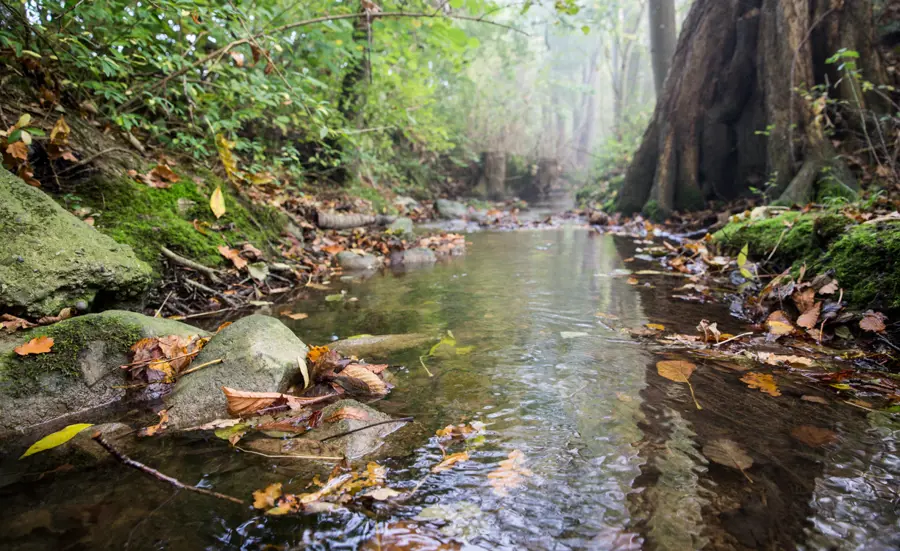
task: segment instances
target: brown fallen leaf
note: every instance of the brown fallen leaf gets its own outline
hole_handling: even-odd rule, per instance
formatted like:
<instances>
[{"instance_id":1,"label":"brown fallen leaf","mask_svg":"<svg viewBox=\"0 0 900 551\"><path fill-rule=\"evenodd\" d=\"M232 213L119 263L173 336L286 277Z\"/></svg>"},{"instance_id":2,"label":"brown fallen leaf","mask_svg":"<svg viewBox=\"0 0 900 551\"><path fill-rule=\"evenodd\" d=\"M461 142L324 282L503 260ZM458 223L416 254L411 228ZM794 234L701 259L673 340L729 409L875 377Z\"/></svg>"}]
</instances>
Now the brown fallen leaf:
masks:
<instances>
[{"instance_id":1,"label":"brown fallen leaf","mask_svg":"<svg viewBox=\"0 0 900 551\"><path fill-rule=\"evenodd\" d=\"M240 256L239 251L230 248L224 245L219 245L218 250L222 256L232 261L233 265L239 270L243 269L248 264L247 260Z\"/></svg>"},{"instance_id":2,"label":"brown fallen leaf","mask_svg":"<svg viewBox=\"0 0 900 551\"><path fill-rule=\"evenodd\" d=\"M9 314L2 314L0 317L0 326L9 333L14 332L18 330L31 328L37 326L34 324L24 319L13 316Z\"/></svg>"},{"instance_id":3,"label":"brown fallen leaf","mask_svg":"<svg viewBox=\"0 0 900 551\"><path fill-rule=\"evenodd\" d=\"M657 369L660 376L676 382L685 383L688 385L693 399L698 410L701 410L702 408L697 401L691 384L689 380L692 373L696 370L697 366L691 362L679 360L665 360L657 363Z\"/></svg>"},{"instance_id":4,"label":"brown fallen leaf","mask_svg":"<svg viewBox=\"0 0 900 551\"><path fill-rule=\"evenodd\" d=\"M802 365L809 367L813 365L814 361L809 358L793 355L781 355L765 352L756 352L756 358L760 361L769 365L777 366L783 363Z\"/></svg>"},{"instance_id":5,"label":"brown fallen leaf","mask_svg":"<svg viewBox=\"0 0 900 551\"><path fill-rule=\"evenodd\" d=\"M159 422L154 425L140 429L137 436L146 437L153 436L166 429L169 420L168 409L162 409L157 414L159 417Z\"/></svg>"},{"instance_id":6,"label":"brown fallen leaf","mask_svg":"<svg viewBox=\"0 0 900 551\"><path fill-rule=\"evenodd\" d=\"M446 456L440 463L434 466L431 470L432 473L437 473L451 469L456 463L469 460L469 455L467 451L463 451Z\"/></svg>"},{"instance_id":7,"label":"brown fallen leaf","mask_svg":"<svg viewBox=\"0 0 900 551\"><path fill-rule=\"evenodd\" d=\"M839 290L839 282L835 279L830 282L819 289L818 293L824 295L831 295Z\"/></svg>"},{"instance_id":8,"label":"brown fallen leaf","mask_svg":"<svg viewBox=\"0 0 900 551\"><path fill-rule=\"evenodd\" d=\"M349 364L341 372L333 376L334 381L352 395L363 396L384 396L388 392L386 384L376 375L367 369L356 364Z\"/></svg>"},{"instance_id":9,"label":"brown fallen leaf","mask_svg":"<svg viewBox=\"0 0 900 551\"><path fill-rule=\"evenodd\" d=\"M241 253L250 258L254 260L259 260L263 258L263 253L251 243L244 243L241 250Z\"/></svg>"},{"instance_id":10,"label":"brown fallen leaf","mask_svg":"<svg viewBox=\"0 0 900 551\"><path fill-rule=\"evenodd\" d=\"M777 338L792 333L795 329L790 320L784 312L780 310L770 313L765 323L767 329L770 336Z\"/></svg>"},{"instance_id":11,"label":"brown fallen leaf","mask_svg":"<svg viewBox=\"0 0 900 551\"><path fill-rule=\"evenodd\" d=\"M55 340L51 337L41 336L32 339L26 343L15 348L14 350L16 354L23 356L33 354L42 354L50 352Z\"/></svg>"},{"instance_id":12,"label":"brown fallen leaf","mask_svg":"<svg viewBox=\"0 0 900 551\"><path fill-rule=\"evenodd\" d=\"M869 310L863 314L863 317L859 323L860 328L866 331L880 333L886 330L885 322L887 318L884 314L870 310Z\"/></svg>"},{"instance_id":13,"label":"brown fallen leaf","mask_svg":"<svg viewBox=\"0 0 900 551\"><path fill-rule=\"evenodd\" d=\"M63 308L58 315L54 316L45 316L38 319L38 325L47 325L55 323L72 317L73 313L71 308Z\"/></svg>"},{"instance_id":14,"label":"brown fallen leaf","mask_svg":"<svg viewBox=\"0 0 900 551\"><path fill-rule=\"evenodd\" d=\"M711 323L707 320L703 319L696 328L698 331L702 331L704 334L704 342L710 342L710 336L718 343L721 337L721 333L717 327L717 322Z\"/></svg>"},{"instance_id":15,"label":"brown fallen leaf","mask_svg":"<svg viewBox=\"0 0 900 551\"><path fill-rule=\"evenodd\" d=\"M378 375L385 371L389 366L388 364L351 364L353 365L357 365L360 367L362 367L375 374Z\"/></svg>"},{"instance_id":16,"label":"brown fallen leaf","mask_svg":"<svg viewBox=\"0 0 900 551\"><path fill-rule=\"evenodd\" d=\"M740 379L751 388L759 389L762 392L770 395L776 397L781 395L773 376L770 374L765 374L753 372L748 372Z\"/></svg>"},{"instance_id":17,"label":"brown fallen leaf","mask_svg":"<svg viewBox=\"0 0 900 551\"><path fill-rule=\"evenodd\" d=\"M810 330L815 328L820 316L822 304L821 302L815 302L815 304L803 313L797 320L797 325Z\"/></svg>"},{"instance_id":18,"label":"brown fallen leaf","mask_svg":"<svg viewBox=\"0 0 900 551\"><path fill-rule=\"evenodd\" d=\"M501 461L498 468L488 474L489 481L494 492L499 496L507 496L510 490L515 488L521 485L526 477L532 476L532 472L524 466L525 460L524 454L519 450L514 450L508 455L508 459Z\"/></svg>"},{"instance_id":19,"label":"brown fallen leaf","mask_svg":"<svg viewBox=\"0 0 900 551\"><path fill-rule=\"evenodd\" d=\"M161 183L153 186L154 187L168 187L173 183L179 182L180 177L166 164L159 164L151 170L148 174L153 181ZM162 184L162 182L167 182L169 183Z\"/></svg>"},{"instance_id":20,"label":"brown fallen leaf","mask_svg":"<svg viewBox=\"0 0 900 551\"><path fill-rule=\"evenodd\" d=\"M324 422L331 423L339 422L339 421L347 419L352 420L367 421L370 417L366 411L357 408L349 407L342 407L334 412L332 415L324 419Z\"/></svg>"},{"instance_id":21,"label":"brown fallen leaf","mask_svg":"<svg viewBox=\"0 0 900 551\"><path fill-rule=\"evenodd\" d=\"M810 395L801 395L801 400L809 402L817 403L825 405L829 404L828 400L822 397Z\"/></svg>"},{"instance_id":22,"label":"brown fallen leaf","mask_svg":"<svg viewBox=\"0 0 900 551\"><path fill-rule=\"evenodd\" d=\"M638 279L633 277L629 277L626 281L627 284L632 285L637 285L639 284L639 280Z\"/></svg>"},{"instance_id":23,"label":"brown fallen leaf","mask_svg":"<svg viewBox=\"0 0 900 551\"><path fill-rule=\"evenodd\" d=\"M284 316L289 318L293 320L302 320L308 318L308 314L304 313L292 313L289 311L285 311L281 313Z\"/></svg>"},{"instance_id":24,"label":"brown fallen leaf","mask_svg":"<svg viewBox=\"0 0 900 551\"><path fill-rule=\"evenodd\" d=\"M222 390L226 397L228 413L234 416L247 416L269 407L281 405L285 405L292 409L298 409L313 404L329 400L333 396L323 396L312 398L304 398L276 392L264 392L242 391L223 386Z\"/></svg>"},{"instance_id":25,"label":"brown fallen leaf","mask_svg":"<svg viewBox=\"0 0 900 551\"><path fill-rule=\"evenodd\" d=\"M745 471L753 465L753 459L736 443L727 439L719 439L709 443L702 448L702 452L709 460L721 465L739 469L749 481L753 482Z\"/></svg>"},{"instance_id":26,"label":"brown fallen leaf","mask_svg":"<svg viewBox=\"0 0 900 551\"><path fill-rule=\"evenodd\" d=\"M470 424L449 425L442 429L437 430L435 434L440 439L447 439L451 438L466 439L483 433L486 426L485 424L477 421L472 421Z\"/></svg>"},{"instance_id":27,"label":"brown fallen leaf","mask_svg":"<svg viewBox=\"0 0 900 551\"><path fill-rule=\"evenodd\" d=\"M806 289L796 291L790 296L801 313L807 312L811 308L812 308L815 302L815 297L816 291L811 287L804 288Z\"/></svg>"},{"instance_id":28,"label":"brown fallen leaf","mask_svg":"<svg viewBox=\"0 0 900 551\"><path fill-rule=\"evenodd\" d=\"M811 447L822 447L831 443L837 440L837 434L830 430L823 428L810 425L800 425L791 430L791 436L803 443Z\"/></svg>"}]
</instances>

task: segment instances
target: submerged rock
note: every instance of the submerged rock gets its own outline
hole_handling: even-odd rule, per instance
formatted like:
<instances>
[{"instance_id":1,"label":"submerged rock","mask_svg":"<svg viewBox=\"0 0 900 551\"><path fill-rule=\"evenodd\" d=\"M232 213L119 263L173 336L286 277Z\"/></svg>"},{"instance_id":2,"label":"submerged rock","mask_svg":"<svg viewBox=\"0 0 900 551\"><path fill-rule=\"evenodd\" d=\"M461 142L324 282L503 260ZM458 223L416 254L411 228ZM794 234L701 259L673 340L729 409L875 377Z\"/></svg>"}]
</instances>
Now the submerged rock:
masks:
<instances>
[{"instance_id":1,"label":"submerged rock","mask_svg":"<svg viewBox=\"0 0 900 551\"><path fill-rule=\"evenodd\" d=\"M450 219L461 218L465 218L467 214L467 206L460 202L443 199L438 199L435 204L437 212L441 218Z\"/></svg>"},{"instance_id":2,"label":"submerged rock","mask_svg":"<svg viewBox=\"0 0 900 551\"><path fill-rule=\"evenodd\" d=\"M356 356L362 358L385 358L396 352L425 345L435 340L427 335L416 333L381 335L356 337L337 341L328 345L332 349L345 356Z\"/></svg>"},{"instance_id":3,"label":"submerged rock","mask_svg":"<svg viewBox=\"0 0 900 551\"><path fill-rule=\"evenodd\" d=\"M418 247L402 251L397 251L392 254L391 259L391 266L395 267L399 266L410 267L430 266L436 263L437 257L431 249L422 247Z\"/></svg>"},{"instance_id":4,"label":"submerged rock","mask_svg":"<svg viewBox=\"0 0 900 551\"><path fill-rule=\"evenodd\" d=\"M365 253L361 254L348 251L341 251L336 257L339 265L346 270L353 271L359 271L374 270L381 266L381 259L371 254Z\"/></svg>"},{"instance_id":5,"label":"submerged rock","mask_svg":"<svg viewBox=\"0 0 900 551\"><path fill-rule=\"evenodd\" d=\"M171 335L190 336L194 335L207 336L207 332L179 322L125 311L109 311L69 319L47 327L17 333L0 341L0 437L65 415L76 414L101 406L111 404L125 397L127 380L124 371L118 367L127 363L130 346L143 338ZM41 334L54 338L53 347L49 353L20 357L13 352L13 348Z\"/></svg>"},{"instance_id":6,"label":"submerged rock","mask_svg":"<svg viewBox=\"0 0 900 551\"><path fill-rule=\"evenodd\" d=\"M64 307L74 307L79 300L90 304L99 295L117 300L133 299L141 294L151 281L151 268L137 258L130 247L116 243L113 239L98 232L68 212L40 190L29 185L0 167L0 279L0 309L28 314L35 317L55 315Z\"/></svg>"},{"instance_id":7,"label":"submerged rock","mask_svg":"<svg viewBox=\"0 0 900 551\"><path fill-rule=\"evenodd\" d=\"M402 217L396 220L388 226L387 231L396 235L407 237L412 236L414 231L414 223L410 218Z\"/></svg>"},{"instance_id":8,"label":"submerged rock","mask_svg":"<svg viewBox=\"0 0 900 551\"><path fill-rule=\"evenodd\" d=\"M308 348L293 332L277 319L259 315L253 315L238 320L214 336L193 361L193 365L198 365L221 358L223 362L186 375L178 380L173 391L166 399L166 407L170 409L170 427L174 429L192 427L216 419L229 417L222 388L226 386L237 390L263 392L285 392L300 372L300 363L305 361Z\"/></svg>"}]
</instances>

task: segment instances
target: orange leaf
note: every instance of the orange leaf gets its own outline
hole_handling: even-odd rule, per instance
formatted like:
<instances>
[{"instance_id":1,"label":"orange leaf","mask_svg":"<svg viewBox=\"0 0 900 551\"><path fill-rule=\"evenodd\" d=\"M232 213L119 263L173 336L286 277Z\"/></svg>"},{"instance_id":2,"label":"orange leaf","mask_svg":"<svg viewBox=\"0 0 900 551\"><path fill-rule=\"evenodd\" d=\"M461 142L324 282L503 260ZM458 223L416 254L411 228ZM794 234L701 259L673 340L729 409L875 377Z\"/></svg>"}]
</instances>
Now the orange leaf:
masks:
<instances>
[{"instance_id":1,"label":"orange leaf","mask_svg":"<svg viewBox=\"0 0 900 551\"><path fill-rule=\"evenodd\" d=\"M818 322L821 311L822 303L817 301L814 305L807 310L798 318L797 323L798 326L808 329L813 329Z\"/></svg>"},{"instance_id":2,"label":"orange leaf","mask_svg":"<svg viewBox=\"0 0 900 551\"><path fill-rule=\"evenodd\" d=\"M168 409L163 409L158 412L159 422L152 426L143 428L138 432L138 436L153 436L166 428L169 420Z\"/></svg>"},{"instance_id":3,"label":"orange leaf","mask_svg":"<svg viewBox=\"0 0 900 551\"><path fill-rule=\"evenodd\" d=\"M222 389L227 401L227 406L229 414L236 416L250 415L268 407L280 405L286 405L292 409L298 409L307 405L318 403L332 398L331 394L313 398L303 398L276 392L264 392L242 391L223 386Z\"/></svg>"},{"instance_id":4,"label":"orange leaf","mask_svg":"<svg viewBox=\"0 0 900 551\"><path fill-rule=\"evenodd\" d=\"M150 171L149 175L153 178L159 180L167 180L168 182L175 183L179 181L179 177L167 164L159 164Z\"/></svg>"},{"instance_id":5,"label":"orange leaf","mask_svg":"<svg viewBox=\"0 0 900 551\"><path fill-rule=\"evenodd\" d=\"M309 351L307 355L307 359L312 363L316 363L319 359L322 356L330 350L327 346L313 346Z\"/></svg>"},{"instance_id":6,"label":"orange leaf","mask_svg":"<svg viewBox=\"0 0 900 551\"><path fill-rule=\"evenodd\" d=\"M19 160L26 161L28 156L28 146L24 142L18 141L9 145L6 150L7 153L14 158Z\"/></svg>"},{"instance_id":7,"label":"orange leaf","mask_svg":"<svg viewBox=\"0 0 900 551\"><path fill-rule=\"evenodd\" d=\"M463 451L446 456L443 461L436 465L431 470L432 473L437 473L451 469L453 465L460 462L469 460L469 455L467 451Z\"/></svg>"},{"instance_id":8,"label":"orange leaf","mask_svg":"<svg viewBox=\"0 0 900 551\"><path fill-rule=\"evenodd\" d=\"M41 354L50 352L54 342L53 338L45 336L41 336L33 339L26 343L14 349L17 354L23 356L31 354Z\"/></svg>"},{"instance_id":9,"label":"orange leaf","mask_svg":"<svg viewBox=\"0 0 900 551\"><path fill-rule=\"evenodd\" d=\"M885 315L879 312L870 310L864 313L862 320L859 322L859 326L862 330L879 333L886 330L885 322L887 319Z\"/></svg>"},{"instance_id":10,"label":"orange leaf","mask_svg":"<svg viewBox=\"0 0 900 551\"><path fill-rule=\"evenodd\" d=\"M751 388L757 388L762 392L770 395L776 397L781 395L773 376L770 374L766 374L751 372L744 375L740 380L745 383Z\"/></svg>"},{"instance_id":11,"label":"orange leaf","mask_svg":"<svg viewBox=\"0 0 900 551\"><path fill-rule=\"evenodd\" d=\"M803 443L811 447L821 447L831 443L837 440L837 434L830 430L810 425L800 425L791 430L791 436Z\"/></svg>"},{"instance_id":12,"label":"orange leaf","mask_svg":"<svg viewBox=\"0 0 900 551\"><path fill-rule=\"evenodd\" d=\"M232 261L235 267L239 270L243 269L247 265L247 261L239 255L239 251L235 249L231 249L224 245L219 245L218 250L222 256Z\"/></svg>"},{"instance_id":13,"label":"orange leaf","mask_svg":"<svg viewBox=\"0 0 900 551\"><path fill-rule=\"evenodd\" d=\"M530 470L524 467L525 457L521 451L517 450L513 450L509 455L507 459L500 462L498 468L488 474L493 491L500 496L508 496L509 490L521 485L525 478L534 474Z\"/></svg>"}]
</instances>

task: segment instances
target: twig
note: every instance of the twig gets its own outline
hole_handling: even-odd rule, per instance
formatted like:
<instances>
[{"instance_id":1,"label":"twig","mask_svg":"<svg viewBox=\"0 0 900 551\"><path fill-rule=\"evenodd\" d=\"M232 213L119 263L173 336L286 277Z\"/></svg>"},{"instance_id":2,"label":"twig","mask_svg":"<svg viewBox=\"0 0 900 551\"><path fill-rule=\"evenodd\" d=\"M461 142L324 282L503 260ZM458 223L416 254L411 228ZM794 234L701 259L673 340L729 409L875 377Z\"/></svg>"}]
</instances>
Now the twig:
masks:
<instances>
[{"instance_id":1,"label":"twig","mask_svg":"<svg viewBox=\"0 0 900 551\"><path fill-rule=\"evenodd\" d=\"M194 372L211 365L215 365L223 362L225 358L217 358L219 359L212 360L191 368L183 372L178 375L179 378Z\"/></svg>"},{"instance_id":2,"label":"twig","mask_svg":"<svg viewBox=\"0 0 900 551\"><path fill-rule=\"evenodd\" d=\"M116 152L122 152L130 154L134 154L132 151L119 147L110 147L112 148L105 149L95 154L85 158L72 165L65 168L57 173L60 175L64 174L70 171L90 163L100 157L109 153Z\"/></svg>"},{"instance_id":3,"label":"twig","mask_svg":"<svg viewBox=\"0 0 900 551\"><path fill-rule=\"evenodd\" d=\"M217 314L233 311L241 309L237 307L232 307L230 308L226 308L204 312L180 316L173 316L169 319L183 320L211 316Z\"/></svg>"},{"instance_id":4,"label":"twig","mask_svg":"<svg viewBox=\"0 0 900 551\"><path fill-rule=\"evenodd\" d=\"M186 278L185 277L184 282L190 286L195 287L195 288L217 296L222 299L226 302L233 307L237 307L240 305L232 299L226 295L207 286L193 280Z\"/></svg>"},{"instance_id":5,"label":"twig","mask_svg":"<svg viewBox=\"0 0 900 551\"><path fill-rule=\"evenodd\" d=\"M754 333L752 332L747 332L732 337L724 341L719 342L713 345L714 346L720 346L745 336L751 335Z\"/></svg>"},{"instance_id":6,"label":"twig","mask_svg":"<svg viewBox=\"0 0 900 551\"><path fill-rule=\"evenodd\" d=\"M420 356L419 359L420 363L427 373L429 377L433 377L434 376L430 370L428 368L424 362L424 357L426 356Z\"/></svg>"},{"instance_id":7,"label":"twig","mask_svg":"<svg viewBox=\"0 0 900 551\"><path fill-rule=\"evenodd\" d=\"M269 458L278 458L301 459L320 460L337 461L341 461L345 458L334 456L316 456L294 455L277 455L267 454L235 446L235 448L243 452L258 455Z\"/></svg>"},{"instance_id":8,"label":"twig","mask_svg":"<svg viewBox=\"0 0 900 551\"><path fill-rule=\"evenodd\" d=\"M174 292L174 290L173 290L168 293L168 294L160 306L156 311L153 317L156 318L160 317L160 314L162 310Z\"/></svg>"},{"instance_id":9,"label":"twig","mask_svg":"<svg viewBox=\"0 0 900 551\"><path fill-rule=\"evenodd\" d=\"M775 246L766 259L766 262L769 262L777 250L786 234L791 228L787 227L781 232L781 234Z\"/></svg>"},{"instance_id":10,"label":"twig","mask_svg":"<svg viewBox=\"0 0 900 551\"><path fill-rule=\"evenodd\" d=\"M168 249L164 246L160 246L160 250L163 255L177 264L181 265L199 272L207 276L212 281L219 284L221 281L218 276L221 272L203 265L194 261L181 256Z\"/></svg>"},{"instance_id":11,"label":"twig","mask_svg":"<svg viewBox=\"0 0 900 551\"><path fill-rule=\"evenodd\" d=\"M377 426L392 423L404 423L413 421L415 419L411 416L402 418L383 421L370 424L359 428L336 434L320 440L322 442L341 437Z\"/></svg>"},{"instance_id":12,"label":"twig","mask_svg":"<svg viewBox=\"0 0 900 551\"><path fill-rule=\"evenodd\" d=\"M115 448L108 442L104 439L102 434L98 431L93 434L92 438L109 453L121 462L126 465L141 471L163 482L165 482L177 488L186 490L230 501L239 504L244 504L244 501L234 497L198 487L185 484L174 478L164 474L144 464L130 458L126 455Z\"/></svg>"}]
</instances>

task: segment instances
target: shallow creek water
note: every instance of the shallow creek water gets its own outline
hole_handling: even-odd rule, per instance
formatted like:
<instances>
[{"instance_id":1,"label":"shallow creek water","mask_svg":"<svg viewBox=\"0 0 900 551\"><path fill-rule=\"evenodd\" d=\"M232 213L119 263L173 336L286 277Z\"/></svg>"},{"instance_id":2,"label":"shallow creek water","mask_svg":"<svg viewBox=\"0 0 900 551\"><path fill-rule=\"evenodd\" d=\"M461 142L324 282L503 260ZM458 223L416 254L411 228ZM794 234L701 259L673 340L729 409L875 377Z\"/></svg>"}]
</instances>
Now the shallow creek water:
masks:
<instances>
[{"instance_id":1,"label":"shallow creek water","mask_svg":"<svg viewBox=\"0 0 900 551\"><path fill-rule=\"evenodd\" d=\"M392 356L397 387L374 407L395 415L412 415L416 422L389 436L398 454L378 460L389 469L388 485L403 492L421 484L409 501L382 516L348 511L306 516L266 517L244 506L181 492L118 464L35 477L6 476L0 492L0 543L11 549L377 549L372 536L396 534L418 524L424 533L382 549L460 549L450 538L469 549L897 549L900 545L898 494L900 424L883 415L844 405L832 394L787 376L780 382L783 396L773 397L745 387L738 372L714 362L702 363L691 379L702 410L696 410L687 387L659 377L655 365L662 356L618 330L653 322L689 334L702 318L718 321L721 329L737 334L743 327L722 306L684 303L671 298L674 277L651 277L654 287L629 285L614 275L636 246L627 238L590 234L582 228L566 227L557 230L471 234L468 255L426 270L374 276L365 281L339 283L355 301L324 302L319 295L289 306L309 319L285 322L307 343L318 344L353 335L418 332L440 335L452 330L459 346L473 346L471 354L426 360L435 377L428 376L418 359L429 347ZM143 442L131 455L181 480L244 498L273 482L283 482L288 490L301 493L315 472L325 477L331 466L309 466L309 462L269 459L230 450L225 442L163 438ZM443 473L427 475L442 454L430 435L443 426L473 420L488 423L486 436L468 447L472 460ZM533 475L504 497L493 492L487 475L514 449L522 452ZM746 449L755 464L745 473L707 461L702 447L723 437ZM837 432L837 441L813 449L791 437L792 428L810 424ZM828 404L800 400L804 394L825 397ZM415 521L422 512L442 520Z\"/></svg>"}]
</instances>

